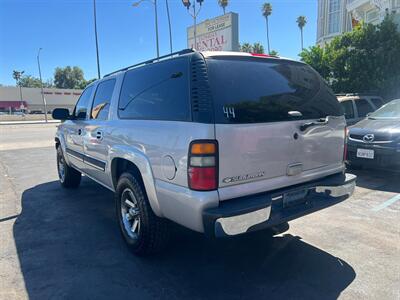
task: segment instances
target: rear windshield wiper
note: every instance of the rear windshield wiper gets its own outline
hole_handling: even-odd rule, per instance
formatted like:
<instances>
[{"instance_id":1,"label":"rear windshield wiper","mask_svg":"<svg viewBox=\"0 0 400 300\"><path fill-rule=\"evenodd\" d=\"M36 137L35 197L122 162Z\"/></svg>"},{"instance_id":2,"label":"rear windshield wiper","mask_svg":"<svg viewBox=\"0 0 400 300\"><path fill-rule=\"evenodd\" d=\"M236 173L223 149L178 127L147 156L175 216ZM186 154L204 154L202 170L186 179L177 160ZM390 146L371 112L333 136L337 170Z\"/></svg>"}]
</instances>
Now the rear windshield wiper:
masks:
<instances>
[{"instance_id":1,"label":"rear windshield wiper","mask_svg":"<svg viewBox=\"0 0 400 300\"><path fill-rule=\"evenodd\" d=\"M321 118L316 121L305 123L300 126L300 130L303 131L310 127L317 126L326 125L328 123L328 119L326 118Z\"/></svg>"}]
</instances>

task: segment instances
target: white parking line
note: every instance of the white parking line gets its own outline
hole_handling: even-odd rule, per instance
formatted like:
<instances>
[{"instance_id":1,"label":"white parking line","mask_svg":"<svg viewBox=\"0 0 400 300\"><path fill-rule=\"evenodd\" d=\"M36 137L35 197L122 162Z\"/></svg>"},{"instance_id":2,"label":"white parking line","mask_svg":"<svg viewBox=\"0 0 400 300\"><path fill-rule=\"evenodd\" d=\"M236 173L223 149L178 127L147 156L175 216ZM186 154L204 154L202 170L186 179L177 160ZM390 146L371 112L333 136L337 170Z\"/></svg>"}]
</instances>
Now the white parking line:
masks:
<instances>
[{"instance_id":1,"label":"white parking line","mask_svg":"<svg viewBox=\"0 0 400 300\"><path fill-rule=\"evenodd\" d=\"M393 204L397 201L400 200L400 194L397 195L389 199L383 203L379 205L372 209L372 210L376 212L381 210Z\"/></svg>"}]
</instances>

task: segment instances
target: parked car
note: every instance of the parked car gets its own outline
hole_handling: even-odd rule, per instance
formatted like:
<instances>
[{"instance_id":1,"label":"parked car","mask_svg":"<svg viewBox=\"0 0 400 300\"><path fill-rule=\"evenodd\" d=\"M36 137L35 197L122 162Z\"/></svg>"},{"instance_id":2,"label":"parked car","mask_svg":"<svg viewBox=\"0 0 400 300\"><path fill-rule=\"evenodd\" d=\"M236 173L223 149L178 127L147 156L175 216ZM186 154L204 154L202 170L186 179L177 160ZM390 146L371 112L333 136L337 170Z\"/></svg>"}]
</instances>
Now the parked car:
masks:
<instances>
[{"instance_id":1,"label":"parked car","mask_svg":"<svg viewBox=\"0 0 400 300\"><path fill-rule=\"evenodd\" d=\"M339 95L338 98L339 101L344 110L347 124L349 126L353 125L367 116L367 114L372 112L376 110L381 107L384 103L383 99L378 96L369 95L351 94L344 95Z\"/></svg>"},{"instance_id":2,"label":"parked car","mask_svg":"<svg viewBox=\"0 0 400 300\"><path fill-rule=\"evenodd\" d=\"M285 59L231 52L200 52L185 50L174 54L145 62L112 73L88 86L81 95L72 114L66 109L54 109L52 118L64 120L56 132L57 166L61 185L66 188L78 187L83 173L115 193L116 212L122 235L135 254L145 254L159 250L165 242L168 232L168 220L213 237L231 236L286 223L291 220L327 207L344 200L352 194L355 186L355 175L345 174L344 155L346 126L342 110L335 96L316 72L306 64Z\"/></svg>"},{"instance_id":3,"label":"parked car","mask_svg":"<svg viewBox=\"0 0 400 300\"><path fill-rule=\"evenodd\" d=\"M390 102L373 113L369 114L368 117L350 128L348 136L348 153L347 158L350 165L354 167L363 167L380 168L395 171L400 171L400 98Z\"/></svg>"}]
</instances>

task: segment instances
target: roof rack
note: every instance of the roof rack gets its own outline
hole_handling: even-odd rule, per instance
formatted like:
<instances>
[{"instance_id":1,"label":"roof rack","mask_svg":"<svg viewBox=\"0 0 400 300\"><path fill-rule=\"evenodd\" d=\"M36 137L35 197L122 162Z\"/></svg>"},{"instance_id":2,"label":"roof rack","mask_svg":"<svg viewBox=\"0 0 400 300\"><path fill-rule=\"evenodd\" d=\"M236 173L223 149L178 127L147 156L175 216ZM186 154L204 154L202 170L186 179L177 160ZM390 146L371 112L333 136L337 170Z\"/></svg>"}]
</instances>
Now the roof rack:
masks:
<instances>
[{"instance_id":1,"label":"roof rack","mask_svg":"<svg viewBox=\"0 0 400 300\"><path fill-rule=\"evenodd\" d=\"M172 53L152 59L142 62L123 68L112 72L105 75L102 77L104 78L119 72L125 71L136 67L152 63L159 61L163 59L175 56L178 56L190 53L192 53L196 52L196 50L190 49L185 49L180 51Z\"/></svg>"}]
</instances>

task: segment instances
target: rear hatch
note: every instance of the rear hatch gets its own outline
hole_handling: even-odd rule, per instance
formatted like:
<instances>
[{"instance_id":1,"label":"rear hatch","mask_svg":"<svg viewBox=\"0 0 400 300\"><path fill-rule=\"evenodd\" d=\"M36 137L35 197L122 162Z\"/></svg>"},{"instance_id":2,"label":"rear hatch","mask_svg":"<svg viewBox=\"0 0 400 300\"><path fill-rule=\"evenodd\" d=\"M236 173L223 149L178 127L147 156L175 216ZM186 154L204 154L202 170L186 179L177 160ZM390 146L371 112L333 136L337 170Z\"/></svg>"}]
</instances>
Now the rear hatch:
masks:
<instances>
[{"instance_id":1,"label":"rear hatch","mask_svg":"<svg viewBox=\"0 0 400 300\"><path fill-rule=\"evenodd\" d=\"M320 178L343 170L343 157L345 129L345 121L342 110L336 98L318 74L306 64L282 59L238 56L216 56L207 58L208 77L214 104L215 133L219 146L219 191L221 200L227 199L288 186Z\"/></svg>"}]
</instances>

